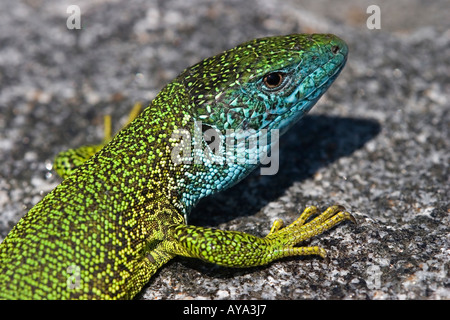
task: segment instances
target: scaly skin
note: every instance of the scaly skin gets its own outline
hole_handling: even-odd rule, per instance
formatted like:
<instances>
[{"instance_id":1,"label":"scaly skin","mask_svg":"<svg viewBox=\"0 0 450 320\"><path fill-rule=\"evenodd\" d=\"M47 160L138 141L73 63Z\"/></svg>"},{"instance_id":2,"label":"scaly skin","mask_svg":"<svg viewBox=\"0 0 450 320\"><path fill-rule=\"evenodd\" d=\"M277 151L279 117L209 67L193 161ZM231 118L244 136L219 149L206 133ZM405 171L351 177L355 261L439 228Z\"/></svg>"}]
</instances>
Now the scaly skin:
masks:
<instances>
[{"instance_id":1,"label":"scaly skin","mask_svg":"<svg viewBox=\"0 0 450 320\"><path fill-rule=\"evenodd\" d=\"M325 250L318 247L296 247L298 243L327 230L343 220L354 220L351 215L338 206L331 207L310 222L310 217L318 212L315 207L308 207L295 222L284 228L278 219L264 239L243 233L185 225L185 217L201 198L232 186L251 172L258 164L225 162L220 164L211 161L198 149L192 148L186 159L197 156L200 162L178 163L172 159L172 151L180 146L180 138L171 136L181 128L190 134L189 143L199 145L203 151L209 148L205 140L196 138L197 121L203 121L202 129L214 129L229 138L228 129L253 129L253 135L260 137L264 129L278 129L281 134L308 112L337 76L345 64L348 49L343 41L332 35L308 35L302 34L252 40L226 52L204 60L183 72L163 89L144 111L105 145L83 148L60 155L56 162L57 171L66 179L27 213L0 245L0 297L10 299L126 299L136 295L160 267L178 254L232 267L247 267L263 265L282 257L313 254L326 256Z\"/></svg>"}]
</instances>

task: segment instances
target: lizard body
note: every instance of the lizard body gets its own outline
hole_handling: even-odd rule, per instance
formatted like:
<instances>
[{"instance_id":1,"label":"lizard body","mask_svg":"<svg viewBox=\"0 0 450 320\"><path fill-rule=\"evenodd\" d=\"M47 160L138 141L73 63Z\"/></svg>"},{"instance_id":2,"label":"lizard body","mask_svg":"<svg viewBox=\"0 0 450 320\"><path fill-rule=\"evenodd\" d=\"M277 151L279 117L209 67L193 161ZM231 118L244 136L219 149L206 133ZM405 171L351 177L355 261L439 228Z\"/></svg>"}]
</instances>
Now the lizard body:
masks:
<instances>
[{"instance_id":1,"label":"lizard body","mask_svg":"<svg viewBox=\"0 0 450 320\"><path fill-rule=\"evenodd\" d=\"M345 220L354 220L351 215L338 206L331 207L310 222L309 217L318 212L315 207L308 207L295 222L284 228L279 220L275 222L269 234L263 238L243 233L186 225L185 217L200 199L236 184L257 167L258 163L234 162L215 163L214 159L203 154L211 147L204 138L198 138L196 131L216 130L228 138L239 129L260 137L263 129L285 131L309 111L338 75L345 63L348 49L344 42L334 35L298 35L255 39L203 61L184 71L160 92L144 111L107 143L64 154L55 161L56 170L64 177L64 181L31 209L18 223L0 245L0 297L8 299L123 299L135 296L159 268L176 255L199 258L205 261L233 267L248 267L266 264L281 257L310 254L326 255L325 250L318 247L297 247L298 243L322 232ZM175 153L183 137L189 137L188 144L201 147L188 149L189 155ZM173 135L180 130L188 135ZM81 156L77 163L74 155Z\"/></svg>"}]
</instances>

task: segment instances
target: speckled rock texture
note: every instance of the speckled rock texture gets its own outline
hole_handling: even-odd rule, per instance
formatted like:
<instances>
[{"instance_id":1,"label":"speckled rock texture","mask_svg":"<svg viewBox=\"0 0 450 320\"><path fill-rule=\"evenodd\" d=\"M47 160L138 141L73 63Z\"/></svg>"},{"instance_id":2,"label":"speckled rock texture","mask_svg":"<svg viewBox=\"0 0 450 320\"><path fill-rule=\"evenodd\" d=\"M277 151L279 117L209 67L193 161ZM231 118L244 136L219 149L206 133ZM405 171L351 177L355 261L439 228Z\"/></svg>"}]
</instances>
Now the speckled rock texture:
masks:
<instances>
[{"instance_id":1,"label":"speckled rock texture","mask_svg":"<svg viewBox=\"0 0 450 320\"><path fill-rule=\"evenodd\" d=\"M276 217L292 222L305 206L314 204L323 209L339 202L357 217L358 224L345 223L310 241L308 245L320 245L329 252L329 262L317 257L285 259L260 268L246 269L223 268L186 258L176 258L157 273L136 299L450 299L449 267L450 255L449 197L450 193L450 26L447 1L342 1L246 0L208 1L204 0L132 1L7 1L2 2L0 16L0 242L29 209L61 181L51 170L52 159L59 151L102 140L103 115L111 114L117 129L123 124L134 101L150 101L163 86L185 68L204 58L256 37L294 33L335 33L346 41L350 48L348 63L342 74L305 120L291 129L281 140L279 173L273 176L261 176L257 171L235 187L201 202L191 215L190 224L242 231L264 236ZM67 7L73 3L81 8L82 30L70 30L66 28ZM381 30L369 30L366 25L368 5L377 4L381 10Z\"/></svg>"}]
</instances>

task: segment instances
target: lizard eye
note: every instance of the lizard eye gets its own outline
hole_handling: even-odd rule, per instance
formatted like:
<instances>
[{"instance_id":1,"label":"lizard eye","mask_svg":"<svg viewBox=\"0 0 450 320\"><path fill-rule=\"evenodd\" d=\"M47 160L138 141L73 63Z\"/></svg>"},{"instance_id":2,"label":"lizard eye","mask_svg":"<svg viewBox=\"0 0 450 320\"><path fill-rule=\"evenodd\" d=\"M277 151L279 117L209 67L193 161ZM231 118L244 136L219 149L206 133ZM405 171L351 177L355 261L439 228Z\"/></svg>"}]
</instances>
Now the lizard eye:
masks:
<instances>
[{"instance_id":1,"label":"lizard eye","mask_svg":"<svg viewBox=\"0 0 450 320\"><path fill-rule=\"evenodd\" d=\"M270 90L275 90L280 88L284 83L285 77L286 79L286 74L281 72L274 72L268 74L264 76L263 81L264 85Z\"/></svg>"}]
</instances>

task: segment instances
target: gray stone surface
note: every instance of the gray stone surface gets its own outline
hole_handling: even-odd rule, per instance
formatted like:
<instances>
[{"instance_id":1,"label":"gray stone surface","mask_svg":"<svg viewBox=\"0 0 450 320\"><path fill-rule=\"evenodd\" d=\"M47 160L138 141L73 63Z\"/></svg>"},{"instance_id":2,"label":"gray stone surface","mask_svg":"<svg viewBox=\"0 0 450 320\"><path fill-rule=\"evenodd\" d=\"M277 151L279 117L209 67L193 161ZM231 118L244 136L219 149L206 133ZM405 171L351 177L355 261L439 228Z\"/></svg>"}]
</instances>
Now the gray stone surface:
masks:
<instances>
[{"instance_id":1,"label":"gray stone surface","mask_svg":"<svg viewBox=\"0 0 450 320\"><path fill-rule=\"evenodd\" d=\"M26 212L61 181L49 169L53 157L61 150L99 141L102 137L102 119L105 114L111 114L118 129L125 120L131 105L137 100L150 101L161 87L186 67L204 58L255 37L304 32L332 32L346 40L351 48L348 64L340 77L304 122L297 125L282 139L279 174L272 176L252 175L234 188L203 201L192 213L190 223L265 235L276 217L292 222L305 206L314 204L323 209L335 203L343 204L358 220L357 226L346 223L312 240L309 244L322 246L329 251L330 262L314 257L281 260L265 267L249 269L222 268L190 259L176 258L159 272L137 298L142 299L449 299L449 248L450 64L450 33L447 1L337 1L251 0L203 1L199 0L137 1L3 1L0 16L0 242ZM67 7L70 3L79 5L82 11L82 30L66 29ZM368 30L366 9L371 3L381 7L381 30Z\"/></svg>"}]
</instances>

